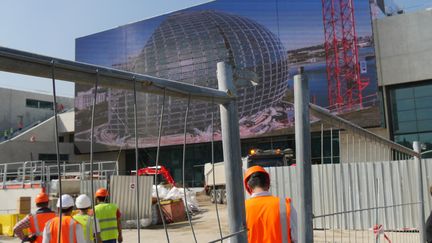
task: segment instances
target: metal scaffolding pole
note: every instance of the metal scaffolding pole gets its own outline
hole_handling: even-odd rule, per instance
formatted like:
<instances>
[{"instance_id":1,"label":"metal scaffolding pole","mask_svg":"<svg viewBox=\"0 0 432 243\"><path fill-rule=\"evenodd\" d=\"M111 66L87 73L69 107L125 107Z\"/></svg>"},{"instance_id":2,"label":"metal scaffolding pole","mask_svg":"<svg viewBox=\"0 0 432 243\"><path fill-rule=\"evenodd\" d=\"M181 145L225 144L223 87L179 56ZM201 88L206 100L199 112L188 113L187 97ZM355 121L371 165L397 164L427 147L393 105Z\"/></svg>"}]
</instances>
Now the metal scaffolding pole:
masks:
<instances>
[{"instance_id":1,"label":"metal scaffolding pole","mask_svg":"<svg viewBox=\"0 0 432 243\"><path fill-rule=\"evenodd\" d=\"M312 202L312 178L311 155L311 138L310 131L309 108L309 94L308 81L303 68L301 67L298 75L294 76L294 99L295 121L295 132L297 173L298 183L298 196L296 206L298 209L298 243L309 243L313 242L313 225Z\"/></svg>"},{"instance_id":2,"label":"metal scaffolding pole","mask_svg":"<svg viewBox=\"0 0 432 243\"><path fill-rule=\"evenodd\" d=\"M239 233L234 235L233 235L230 241L232 243L247 243L245 211L244 195L241 156L241 152L237 103L237 102L234 98L230 101L220 105L220 114L222 127L223 154L225 167L226 183L227 203L229 219L230 234ZM233 81L233 73L232 66L224 62L219 62L217 65L217 75L219 90L235 95L236 91Z\"/></svg>"},{"instance_id":3,"label":"metal scaffolding pole","mask_svg":"<svg viewBox=\"0 0 432 243\"><path fill-rule=\"evenodd\" d=\"M56 75L56 79L78 83L93 85L96 72L99 74L99 86L111 88L123 89L133 91L135 81L136 83L136 92L142 92L160 95L164 95L186 99L190 96L194 100L201 100L221 104L229 101L232 97L223 92L211 88L198 86L183 82L165 79L143 74L129 72L111 68L90 64L66 60L17 50L3 47L0 46L0 71L3 71L45 78L51 78L51 70L53 65L55 65Z\"/></svg>"},{"instance_id":4,"label":"metal scaffolding pole","mask_svg":"<svg viewBox=\"0 0 432 243\"><path fill-rule=\"evenodd\" d=\"M417 167L418 175L418 197L419 203L418 207L419 219L419 223L418 221L419 226L420 242L423 243L425 242L425 223L424 202L424 196L423 189L424 191L423 182L423 172L421 156L421 147L419 142L414 140L413 144L413 148L418 154L419 152L419 156L414 156L415 163Z\"/></svg>"}]
</instances>

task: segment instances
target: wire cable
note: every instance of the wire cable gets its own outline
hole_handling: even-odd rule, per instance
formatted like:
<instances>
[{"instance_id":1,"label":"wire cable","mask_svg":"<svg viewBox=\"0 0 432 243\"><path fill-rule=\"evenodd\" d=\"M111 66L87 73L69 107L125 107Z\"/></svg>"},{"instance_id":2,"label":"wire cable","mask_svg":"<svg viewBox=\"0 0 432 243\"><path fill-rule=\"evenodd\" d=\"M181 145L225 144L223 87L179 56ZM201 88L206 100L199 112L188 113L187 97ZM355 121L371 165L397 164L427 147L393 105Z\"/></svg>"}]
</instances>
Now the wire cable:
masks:
<instances>
[{"instance_id":1,"label":"wire cable","mask_svg":"<svg viewBox=\"0 0 432 243\"><path fill-rule=\"evenodd\" d=\"M93 224L94 229L97 229L97 219L95 207L94 202L95 202L94 198L95 194L94 189L93 160L93 156L94 150L93 152L94 138L94 124L95 110L97 97L97 93L99 80L99 71L97 68L96 73L96 78L94 88L94 95L91 114L91 119L90 140L90 176L91 186L92 204L91 204L93 212ZM96 243L98 243L98 239L99 238L95 237Z\"/></svg>"},{"instance_id":2,"label":"wire cable","mask_svg":"<svg viewBox=\"0 0 432 243\"><path fill-rule=\"evenodd\" d=\"M170 243L170 240L164 215L161 207L159 194L157 186L158 180L158 176L157 178L158 172L159 163L160 149L161 141L163 118L165 109L166 89L164 89L162 105L159 124L158 133L158 143L156 152L156 156L155 163L156 171L154 181L157 200L158 207L161 219L165 232L166 238L168 243Z\"/></svg>"},{"instance_id":3,"label":"wire cable","mask_svg":"<svg viewBox=\"0 0 432 243\"><path fill-rule=\"evenodd\" d=\"M186 185L185 174L185 168L186 152L187 132L187 123L190 105L191 96L189 95L186 109L185 113L184 126L184 137L183 150L182 169L182 175L183 187L184 197L186 209L187 216L194 240L195 243L197 243L197 241L192 222L191 217L192 216L188 213L189 209L187 201Z\"/></svg>"},{"instance_id":4,"label":"wire cable","mask_svg":"<svg viewBox=\"0 0 432 243\"><path fill-rule=\"evenodd\" d=\"M136 179L136 183L135 187L136 193L136 205L137 217L136 222L137 226L137 238L138 236L137 242L140 243L140 205L139 188L139 177L138 173L139 167L138 146L138 142L137 121L137 107L136 86L136 79L135 77L133 78L134 84L133 90L134 96L134 106L133 104L134 110L134 124L135 144L135 163L136 171L135 175Z\"/></svg>"},{"instance_id":5,"label":"wire cable","mask_svg":"<svg viewBox=\"0 0 432 243\"><path fill-rule=\"evenodd\" d=\"M57 240L58 238L58 243L60 243L62 227L62 211L61 213L62 205L62 180L60 160L59 143L58 129L57 104L56 91L56 87L55 82L56 84L55 73L55 64L53 59L51 62L52 65L51 68L52 83L53 93L53 108L54 112L55 128L55 142L56 156L58 173L58 177L59 205L60 210L59 217L59 224L58 235Z\"/></svg>"},{"instance_id":6,"label":"wire cable","mask_svg":"<svg viewBox=\"0 0 432 243\"><path fill-rule=\"evenodd\" d=\"M214 99L212 99L212 105L211 124L211 157L213 180L213 191L216 200L216 193L215 176L215 170L214 163L215 165L214 150L214 104ZM220 237L220 242L223 242L223 237L220 219L218 207L217 202L215 199L215 207L217 220Z\"/></svg>"}]
</instances>

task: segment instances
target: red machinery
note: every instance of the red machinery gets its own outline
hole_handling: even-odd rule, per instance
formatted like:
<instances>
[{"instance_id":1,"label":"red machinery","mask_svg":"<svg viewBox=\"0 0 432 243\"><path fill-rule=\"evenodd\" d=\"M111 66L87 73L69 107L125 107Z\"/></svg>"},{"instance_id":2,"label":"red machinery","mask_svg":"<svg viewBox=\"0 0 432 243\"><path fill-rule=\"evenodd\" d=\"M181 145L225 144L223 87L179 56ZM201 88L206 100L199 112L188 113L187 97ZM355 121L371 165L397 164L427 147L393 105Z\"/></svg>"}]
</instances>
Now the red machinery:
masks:
<instances>
[{"instance_id":1,"label":"red machinery","mask_svg":"<svg viewBox=\"0 0 432 243\"><path fill-rule=\"evenodd\" d=\"M168 183L169 183L174 186L175 186L175 182L168 170L163 166L154 167L156 166L152 167L143 168L138 170L138 174L139 176L144 175L162 175Z\"/></svg>"},{"instance_id":2,"label":"red machinery","mask_svg":"<svg viewBox=\"0 0 432 243\"><path fill-rule=\"evenodd\" d=\"M327 69L329 110L337 110L350 109L354 106L362 107L363 103L363 96L362 92L369 84L369 79L360 77L360 69L358 53L357 37L355 25L354 8L353 0L322 0L323 22L324 26L325 40L326 65Z\"/></svg>"}]
</instances>

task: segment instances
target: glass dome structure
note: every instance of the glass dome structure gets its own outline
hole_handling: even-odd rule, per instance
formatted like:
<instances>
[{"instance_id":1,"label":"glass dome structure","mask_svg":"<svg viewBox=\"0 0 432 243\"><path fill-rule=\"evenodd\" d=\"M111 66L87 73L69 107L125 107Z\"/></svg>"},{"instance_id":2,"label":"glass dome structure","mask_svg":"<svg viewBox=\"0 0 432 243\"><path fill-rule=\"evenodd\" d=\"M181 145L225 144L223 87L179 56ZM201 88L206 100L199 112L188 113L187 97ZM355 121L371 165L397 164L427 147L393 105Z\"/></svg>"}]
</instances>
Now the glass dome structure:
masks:
<instances>
[{"instance_id":1,"label":"glass dome structure","mask_svg":"<svg viewBox=\"0 0 432 243\"><path fill-rule=\"evenodd\" d=\"M256 72L260 78L258 86L238 87L238 105L239 119L252 115L275 104L281 100L287 90L288 72L288 64L287 53L278 36L262 25L246 17L215 11L186 11L169 15L155 30L139 54L127 65L127 69L134 72L190 83L196 85L217 88L216 67L218 62L224 61L232 64L236 68L243 68ZM133 96L123 91L111 94L109 122L111 131L121 135L133 134ZM150 94L138 94L138 129L141 136L157 136L159 119L162 103L162 97ZM163 135L182 134L184 118L187 101L167 97L166 102ZM193 133L207 130L211 123L211 109L218 111L217 107L207 103L192 101L188 121L188 132ZM216 111L215 121L219 123L219 115ZM123 116L124 120L118 118Z\"/></svg>"}]
</instances>

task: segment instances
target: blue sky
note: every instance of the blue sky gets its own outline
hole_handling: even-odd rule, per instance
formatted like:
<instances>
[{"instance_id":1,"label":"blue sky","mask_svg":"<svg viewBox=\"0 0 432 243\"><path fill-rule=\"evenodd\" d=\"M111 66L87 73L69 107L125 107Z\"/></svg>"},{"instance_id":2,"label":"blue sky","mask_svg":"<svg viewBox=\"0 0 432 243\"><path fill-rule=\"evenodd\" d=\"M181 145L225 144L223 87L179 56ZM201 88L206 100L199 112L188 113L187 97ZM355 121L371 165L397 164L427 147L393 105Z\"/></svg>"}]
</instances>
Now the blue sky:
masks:
<instances>
[{"instance_id":1,"label":"blue sky","mask_svg":"<svg viewBox=\"0 0 432 243\"><path fill-rule=\"evenodd\" d=\"M160 0L156 1L144 0L117 1L111 0L85 0L63 1L53 0L35 1L13 0L1 0L2 12L0 16L0 45L7 47L73 60L75 56L75 39L87 35L145 19L207 2L207 0ZM10 88L34 91L38 92L51 93L50 81L48 80L0 72L0 86ZM432 0L394 0L399 6L409 11L432 6ZM61 81L58 85L58 95L73 96L73 84ZM285 0L279 0L279 8L284 8ZM322 18L318 14L313 16L301 16L299 17ZM289 0L294 2L303 0ZM319 4L313 4L315 8ZM366 0L354 0L358 1L368 1ZM322 27L316 25L317 29ZM280 16L284 18L289 16Z\"/></svg>"}]
</instances>

